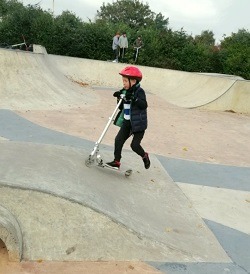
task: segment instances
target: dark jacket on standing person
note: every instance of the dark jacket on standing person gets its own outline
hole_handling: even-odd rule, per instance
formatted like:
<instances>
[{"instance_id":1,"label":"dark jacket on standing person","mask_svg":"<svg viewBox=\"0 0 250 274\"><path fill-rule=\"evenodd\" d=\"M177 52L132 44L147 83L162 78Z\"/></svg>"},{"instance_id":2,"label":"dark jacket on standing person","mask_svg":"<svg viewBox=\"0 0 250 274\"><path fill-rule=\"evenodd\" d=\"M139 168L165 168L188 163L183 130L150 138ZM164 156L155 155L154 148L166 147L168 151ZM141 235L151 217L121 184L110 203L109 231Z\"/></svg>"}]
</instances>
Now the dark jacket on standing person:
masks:
<instances>
[{"instance_id":1,"label":"dark jacket on standing person","mask_svg":"<svg viewBox=\"0 0 250 274\"><path fill-rule=\"evenodd\" d=\"M141 38L138 37L135 41L134 40L133 46L137 48L141 48L143 46L143 42Z\"/></svg>"}]
</instances>

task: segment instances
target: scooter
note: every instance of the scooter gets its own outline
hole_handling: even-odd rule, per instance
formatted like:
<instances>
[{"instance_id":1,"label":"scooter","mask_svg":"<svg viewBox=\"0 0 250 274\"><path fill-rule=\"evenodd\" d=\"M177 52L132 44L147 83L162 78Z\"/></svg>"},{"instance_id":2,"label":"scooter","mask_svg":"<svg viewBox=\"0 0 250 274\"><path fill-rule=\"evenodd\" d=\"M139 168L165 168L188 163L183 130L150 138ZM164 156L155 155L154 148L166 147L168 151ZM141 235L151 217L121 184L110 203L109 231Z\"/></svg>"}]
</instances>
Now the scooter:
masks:
<instances>
[{"instance_id":1,"label":"scooter","mask_svg":"<svg viewBox=\"0 0 250 274\"><path fill-rule=\"evenodd\" d=\"M138 58L139 50L141 47L134 47L135 50L136 48L136 53L134 62L136 63Z\"/></svg>"},{"instance_id":2,"label":"scooter","mask_svg":"<svg viewBox=\"0 0 250 274\"><path fill-rule=\"evenodd\" d=\"M91 153L88 157L85 162L85 165L88 167L95 165L99 167L107 168L111 169L111 168L105 165L101 156L99 152L99 147L107 131L111 124L114 120L114 118L125 96L124 94L121 94L118 104L117 104L115 109L112 114L109 118L108 122L105 127L101 135L95 145ZM125 170L125 173L124 173L126 177L130 176L132 173L132 169ZM118 170L114 169L111 170L120 171L118 168Z\"/></svg>"}]
</instances>

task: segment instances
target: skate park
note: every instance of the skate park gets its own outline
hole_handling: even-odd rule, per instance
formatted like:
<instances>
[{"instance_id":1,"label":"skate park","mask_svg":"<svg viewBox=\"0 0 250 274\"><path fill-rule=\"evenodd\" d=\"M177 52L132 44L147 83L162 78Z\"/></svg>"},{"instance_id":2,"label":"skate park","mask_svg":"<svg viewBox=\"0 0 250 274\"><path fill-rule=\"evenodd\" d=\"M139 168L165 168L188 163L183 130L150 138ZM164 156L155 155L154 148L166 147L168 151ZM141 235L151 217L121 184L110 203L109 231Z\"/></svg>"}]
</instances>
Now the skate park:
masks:
<instances>
[{"instance_id":1,"label":"skate park","mask_svg":"<svg viewBox=\"0 0 250 274\"><path fill-rule=\"evenodd\" d=\"M250 269L250 156L250 81L233 76L213 75L175 71L139 66L143 74L142 86L147 93L149 124L143 143L150 154L152 164L149 170L145 170L141 159L132 152L127 141L123 154L122 165L133 168L133 174L129 177L96 167L86 167L85 162L116 104L112 93L122 87L119 72L126 64L114 63L46 54L46 48L37 45L33 53L4 49L0 49L0 143L1 149L0 164L0 226L1 252L0 273L28 273L59 273L65 273L249 273ZM100 152L107 161L113 158L113 141L118 128L111 126L100 147Z\"/></svg>"}]
</instances>

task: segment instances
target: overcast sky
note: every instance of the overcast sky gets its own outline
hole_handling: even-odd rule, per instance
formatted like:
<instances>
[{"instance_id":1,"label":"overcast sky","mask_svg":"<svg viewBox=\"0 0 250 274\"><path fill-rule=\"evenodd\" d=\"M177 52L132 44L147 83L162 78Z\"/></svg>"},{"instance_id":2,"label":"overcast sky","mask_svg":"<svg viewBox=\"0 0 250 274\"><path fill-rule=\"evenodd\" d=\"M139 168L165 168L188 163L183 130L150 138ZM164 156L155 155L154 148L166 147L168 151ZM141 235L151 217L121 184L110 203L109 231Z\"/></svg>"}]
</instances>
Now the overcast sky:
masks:
<instances>
[{"instance_id":1,"label":"overcast sky","mask_svg":"<svg viewBox=\"0 0 250 274\"><path fill-rule=\"evenodd\" d=\"M148 3L150 10L156 13L160 12L167 18L169 18L169 27L175 30L179 30L183 27L186 32L193 35L201 34L202 30L212 30L217 41L221 40L224 34L228 37L232 32L236 32L240 29L244 28L250 31L250 0L148 0L146 1L140 1L145 4ZM88 17L93 20L102 3L112 3L112 0L54 0L54 9L55 15L59 15L63 10L68 10L74 13L84 21L88 21ZM41 8L45 10L53 10L53 0L18 0L25 5L40 3Z\"/></svg>"}]
</instances>

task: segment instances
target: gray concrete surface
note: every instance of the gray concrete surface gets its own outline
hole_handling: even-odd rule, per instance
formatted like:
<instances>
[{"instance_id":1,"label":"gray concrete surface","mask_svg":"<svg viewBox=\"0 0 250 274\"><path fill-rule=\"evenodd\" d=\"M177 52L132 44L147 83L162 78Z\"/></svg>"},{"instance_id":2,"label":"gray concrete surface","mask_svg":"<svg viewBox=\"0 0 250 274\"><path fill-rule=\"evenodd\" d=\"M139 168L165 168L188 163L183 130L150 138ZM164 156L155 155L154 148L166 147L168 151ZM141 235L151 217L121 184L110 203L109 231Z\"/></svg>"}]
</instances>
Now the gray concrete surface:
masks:
<instances>
[{"instance_id":1,"label":"gray concrete surface","mask_svg":"<svg viewBox=\"0 0 250 274\"><path fill-rule=\"evenodd\" d=\"M2 185L24 189L30 189L48 193L77 202L107 216L115 222L120 224L140 237L145 237L168 248L169 252L165 259L169 259L170 249L179 253L179 260L218 261L229 261L227 256L211 232L207 229L202 220L190 206L188 201L180 190L172 181L155 157L151 156L152 166L150 173L143 172L144 167L142 161L137 164L133 164L133 177L127 178L122 174L95 167L89 168L83 163L88 156L88 151L64 147L32 144L30 143L0 142L1 152L0 160L1 164L0 175ZM128 166L133 160L134 154L127 152L124 156L124 165ZM103 152L104 159L112 158L112 153ZM189 242L193 243L191 248Z\"/></svg>"},{"instance_id":2,"label":"gray concrete surface","mask_svg":"<svg viewBox=\"0 0 250 274\"><path fill-rule=\"evenodd\" d=\"M6 245L8 252L10 262L11 261L20 261L22 258L23 238L21 229L17 220L11 212L4 207L0 205L0 239L2 239ZM1 202L2 204L2 199Z\"/></svg>"},{"instance_id":3,"label":"gray concrete surface","mask_svg":"<svg viewBox=\"0 0 250 274\"><path fill-rule=\"evenodd\" d=\"M85 96L81 87L70 80L53 66L48 54L38 54L30 52L9 50L10 49L0 49L0 94L1 98L0 105L1 109L29 110L48 109L66 109L76 105L80 106L84 103L86 107L91 105L98 99L91 95ZM9 70L5 70L7 66ZM8 79L15 79L14 81Z\"/></svg>"},{"instance_id":4,"label":"gray concrete surface","mask_svg":"<svg viewBox=\"0 0 250 274\"><path fill-rule=\"evenodd\" d=\"M119 261L138 260L142 261L149 260L165 260L166 257L174 261L176 257L184 256L177 250L173 250L168 247L158 243L152 239L142 236L140 237L135 233L124 226L113 220L106 215L74 201L39 191L19 189L12 187L0 187L0 199L2 203L18 217L24 235L23 256L23 260L41 261L104 261L115 260ZM16 199L10 199L10 197L16 197Z\"/></svg>"},{"instance_id":5,"label":"gray concrete surface","mask_svg":"<svg viewBox=\"0 0 250 274\"><path fill-rule=\"evenodd\" d=\"M236 230L232 229L211 221L205 220L206 223L215 234L217 238L223 247L234 263L220 263L216 264L212 263L168 263L150 262L151 265L165 273L177 274L188 273L192 274L195 273L209 274L211 273L220 274L225 273L241 274L245 274L249 273L250 265L250 239L249 234L240 233Z\"/></svg>"}]
</instances>

